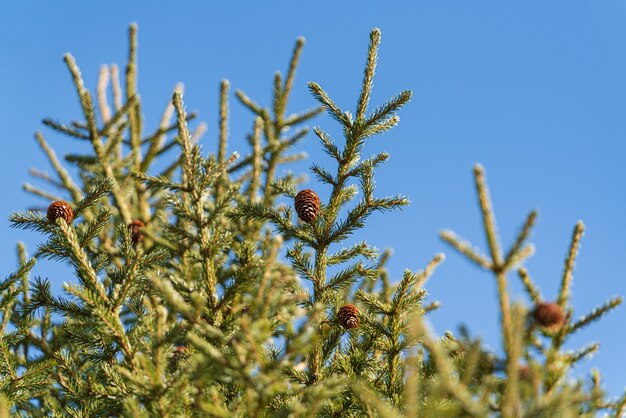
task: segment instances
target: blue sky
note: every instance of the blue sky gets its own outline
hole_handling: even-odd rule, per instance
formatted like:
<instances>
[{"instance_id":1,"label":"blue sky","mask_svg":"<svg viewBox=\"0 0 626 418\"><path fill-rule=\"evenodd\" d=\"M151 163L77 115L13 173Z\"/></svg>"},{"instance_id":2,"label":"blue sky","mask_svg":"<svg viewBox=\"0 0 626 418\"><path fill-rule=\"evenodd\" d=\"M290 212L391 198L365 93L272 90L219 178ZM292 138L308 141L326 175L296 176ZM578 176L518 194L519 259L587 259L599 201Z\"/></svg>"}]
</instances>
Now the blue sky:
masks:
<instances>
[{"instance_id":1,"label":"blue sky","mask_svg":"<svg viewBox=\"0 0 626 418\"><path fill-rule=\"evenodd\" d=\"M414 203L402 212L375 216L360 236L379 248L394 248L390 271L398 278L404 268L422 268L434 253L444 251L448 257L427 286L432 298L440 301L443 307L431 317L434 328L441 333L463 322L495 349L500 345L494 280L448 249L438 238L438 231L448 227L485 249L471 175L474 162L485 165L503 242L509 244L528 210L539 208L539 222L532 239L538 251L526 265L548 299L555 296L574 222L581 218L587 227L575 273L573 297L577 317L613 295L626 295L626 42L626 3L619 1L455 2L451 1L341 2L319 1L306 4L292 1L244 2L113 1L105 2L3 2L0 6L0 134L2 142L0 177L4 179L3 197L0 201L0 265L5 275L14 268L14 242L24 240L32 250L38 241L38 235L10 229L6 220L9 212L46 203L21 191L29 167L49 169L32 136L45 116L65 121L79 117L79 107L61 55L69 51L75 56L90 89L94 89L100 63L125 63L127 25L134 20L139 24L139 89L143 100L147 127L155 127L175 84L184 82L187 109L197 109L210 128L202 141L206 150L214 150L217 133L217 100L219 80L226 78L261 104L268 104L274 70L284 71L297 35L308 39L288 111L299 111L316 105L306 88L306 81L318 81L342 108L354 109L370 30L375 26L382 30L382 41L372 103L377 104L403 89L413 89L414 99L401 113L400 127L369 143L366 153L388 151L392 157L377 177L378 194L407 194ZM626 363L622 361L626 312L622 307L595 326L583 330L571 340L572 349L592 341L601 341L601 352L579 369L580 374L595 366L603 372L608 391L616 396L626 384ZM232 98L231 150L242 149L252 116ZM298 148L310 154L308 162L292 166L293 171L305 171L312 161L329 163L312 135ZM72 279L67 271L51 263L40 263L35 272L59 283ZM59 155L78 149L79 144L44 130ZM332 132L339 133L333 121L324 115L313 122ZM525 301L515 276L511 276L513 298Z\"/></svg>"}]
</instances>

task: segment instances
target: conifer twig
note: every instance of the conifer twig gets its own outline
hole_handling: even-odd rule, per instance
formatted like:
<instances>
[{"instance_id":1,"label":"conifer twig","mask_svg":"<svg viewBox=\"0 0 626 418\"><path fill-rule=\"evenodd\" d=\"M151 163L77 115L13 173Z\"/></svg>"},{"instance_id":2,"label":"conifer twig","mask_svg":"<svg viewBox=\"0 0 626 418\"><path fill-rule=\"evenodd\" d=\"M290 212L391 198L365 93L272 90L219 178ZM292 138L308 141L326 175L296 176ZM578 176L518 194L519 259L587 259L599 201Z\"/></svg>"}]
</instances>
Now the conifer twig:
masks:
<instances>
[{"instance_id":1,"label":"conifer twig","mask_svg":"<svg viewBox=\"0 0 626 418\"><path fill-rule=\"evenodd\" d=\"M499 269L502 267L501 248L497 233L497 229L494 217L490 198L485 179L484 168L479 164L474 165L475 183L483 220L483 224L485 231L488 244L492 259L493 268Z\"/></svg>"},{"instance_id":2,"label":"conifer twig","mask_svg":"<svg viewBox=\"0 0 626 418\"><path fill-rule=\"evenodd\" d=\"M571 242L565 264L558 296L557 302L561 307L565 307L569 299L569 295L575 262L580 242L584 232L584 225L582 221L578 221L574 229Z\"/></svg>"}]
</instances>

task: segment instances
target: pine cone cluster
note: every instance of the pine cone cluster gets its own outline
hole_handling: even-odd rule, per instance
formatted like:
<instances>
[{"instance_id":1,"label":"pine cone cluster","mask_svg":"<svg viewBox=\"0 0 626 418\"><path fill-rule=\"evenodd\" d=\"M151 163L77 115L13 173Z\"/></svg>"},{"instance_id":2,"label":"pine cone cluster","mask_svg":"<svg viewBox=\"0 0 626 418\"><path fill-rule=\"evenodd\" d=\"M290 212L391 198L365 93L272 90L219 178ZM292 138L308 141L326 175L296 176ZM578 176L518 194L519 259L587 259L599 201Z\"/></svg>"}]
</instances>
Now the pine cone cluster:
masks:
<instances>
[{"instance_id":1,"label":"pine cone cluster","mask_svg":"<svg viewBox=\"0 0 626 418\"><path fill-rule=\"evenodd\" d=\"M559 304L552 302L542 302L536 306L533 312L533 317L536 323L543 327L547 328L550 330L558 330L563 325L565 318L563 310Z\"/></svg>"},{"instance_id":2,"label":"pine cone cluster","mask_svg":"<svg viewBox=\"0 0 626 418\"><path fill-rule=\"evenodd\" d=\"M355 305L351 304L346 304L340 308L337 314L340 323L344 328L349 329L358 328L360 323L359 322L359 313L358 309Z\"/></svg>"},{"instance_id":3,"label":"pine cone cluster","mask_svg":"<svg viewBox=\"0 0 626 418\"><path fill-rule=\"evenodd\" d=\"M68 225L72 223L74 215L72 208L67 202L63 201L55 201L48 207L47 212L47 218L51 223L55 223L56 219L63 218Z\"/></svg>"},{"instance_id":4,"label":"pine cone cluster","mask_svg":"<svg viewBox=\"0 0 626 418\"><path fill-rule=\"evenodd\" d=\"M320 201L319 197L312 189L306 189L301 191L296 195L294 203L295 209L297 213L299 218L303 221L309 223L313 221L317 216L319 212L320 208Z\"/></svg>"},{"instance_id":5,"label":"pine cone cluster","mask_svg":"<svg viewBox=\"0 0 626 418\"><path fill-rule=\"evenodd\" d=\"M131 234L131 239L133 244L136 245L144 240L144 235L141 230L146 225L140 220L133 220L128 226L129 229Z\"/></svg>"}]
</instances>

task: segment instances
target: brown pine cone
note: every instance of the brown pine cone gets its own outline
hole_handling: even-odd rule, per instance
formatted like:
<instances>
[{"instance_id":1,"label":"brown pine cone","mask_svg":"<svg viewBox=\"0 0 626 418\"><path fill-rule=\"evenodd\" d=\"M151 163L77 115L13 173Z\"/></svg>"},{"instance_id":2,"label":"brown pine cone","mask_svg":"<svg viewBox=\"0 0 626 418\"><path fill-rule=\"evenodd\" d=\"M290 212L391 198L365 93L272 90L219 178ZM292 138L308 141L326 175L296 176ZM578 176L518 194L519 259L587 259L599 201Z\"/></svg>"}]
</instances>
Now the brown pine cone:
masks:
<instances>
[{"instance_id":1,"label":"brown pine cone","mask_svg":"<svg viewBox=\"0 0 626 418\"><path fill-rule=\"evenodd\" d=\"M299 218L303 221L309 223L313 221L317 216L319 212L320 208L320 200L317 194L312 190L310 189L306 189L301 191L296 195L294 203L295 209L297 213Z\"/></svg>"},{"instance_id":2,"label":"brown pine cone","mask_svg":"<svg viewBox=\"0 0 626 418\"><path fill-rule=\"evenodd\" d=\"M131 239L133 244L136 245L144 240L144 235L141 231L141 228L145 227L145 224L140 220L133 220L128 226L129 229L131 234Z\"/></svg>"},{"instance_id":3,"label":"brown pine cone","mask_svg":"<svg viewBox=\"0 0 626 418\"><path fill-rule=\"evenodd\" d=\"M351 304L346 304L340 308L337 314L340 323L343 327L347 329L351 329L359 327L359 312L356 306Z\"/></svg>"},{"instance_id":4,"label":"brown pine cone","mask_svg":"<svg viewBox=\"0 0 626 418\"><path fill-rule=\"evenodd\" d=\"M67 202L63 201L55 201L48 207L47 212L47 218L51 223L55 223L56 219L63 218L68 225L72 223L73 217L74 216L72 208Z\"/></svg>"},{"instance_id":5,"label":"brown pine cone","mask_svg":"<svg viewBox=\"0 0 626 418\"><path fill-rule=\"evenodd\" d=\"M557 303L551 302L542 302L536 306L533 312L533 318L537 324L550 330L558 330L563 325L565 318L563 310Z\"/></svg>"}]
</instances>

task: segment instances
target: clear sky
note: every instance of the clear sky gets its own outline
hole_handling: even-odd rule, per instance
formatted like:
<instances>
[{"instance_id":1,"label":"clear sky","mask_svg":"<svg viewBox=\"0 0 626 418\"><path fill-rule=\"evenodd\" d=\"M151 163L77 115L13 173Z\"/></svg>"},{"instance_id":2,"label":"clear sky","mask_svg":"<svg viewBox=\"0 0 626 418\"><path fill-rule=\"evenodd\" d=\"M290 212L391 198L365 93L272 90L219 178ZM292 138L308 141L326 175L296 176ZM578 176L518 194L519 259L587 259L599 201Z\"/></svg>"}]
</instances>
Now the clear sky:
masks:
<instances>
[{"instance_id":1,"label":"clear sky","mask_svg":"<svg viewBox=\"0 0 626 418\"><path fill-rule=\"evenodd\" d=\"M343 109L355 107L370 29L380 27L383 39L372 104L378 103L402 89L413 89L414 99L401 113L401 126L368 144L367 154L386 150L392 157L377 178L378 194L407 194L414 203L402 212L374 215L362 236L379 248L394 248L390 269L397 279L404 268L422 268L434 253L444 251L448 257L427 286L432 298L440 301L443 307L430 318L439 334L462 322L494 348L500 347L494 280L448 249L437 237L441 228L450 228L485 249L471 175L474 162L485 165L503 241L508 245L529 209L539 208L539 222L532 239L538 252L526 265L548 299L555 297L573 225L581 218L587 227L575 273L573 297L577 317L613 295L626 295L626 5L621 1L388 1L324 1L306 2L284 1L142 1L73 2L55 1L0 2L0 135L2 146L0 172L4 187L0 207L0 277L14 269L14 242L24 240L34 250L39 236L8 228L7 216L11 211L47 204L21 191L29 167L49 169L32 136L45 116L65 121L80 117L79 106L61 56L69 50L75 56L90 89L94 90L100 63L125 63L127 25L134 20L139 24L139 88L146 113L146 127L155 127L175 84L184 82L187 109L197 109L210 128L203 140L205 149L214 149L217 132L217 101L219 80L226 78L261 104L268 104L274 70L284 71L297 35L307 39L289 111L299 111L316 105L306 88L306 81L318 81ZM624 355L626 310L622 307L598 324L579 332L571 342L572 349L597 339L602 345L600 353L579 369L580 374L595 366L603 372L609 392L617 396L626 384ZM231 151L243 147L243 136L251 126L251 114L232 98ZM292 166L294 171L305 171L312 161L328 164L314 137L310 135L298 148L310 154L308 162ZM67 270L50 263L40 263L34 271L58 284L73 279ZM43 130L60 155L77 149L78 143ZM335 122L324 115L313 122L332 132L337 132ZM511 276L514 298L526 301L515 276Z\"/></svg>"}]
</instances>

